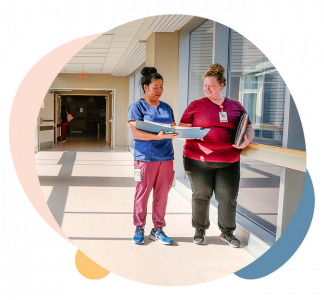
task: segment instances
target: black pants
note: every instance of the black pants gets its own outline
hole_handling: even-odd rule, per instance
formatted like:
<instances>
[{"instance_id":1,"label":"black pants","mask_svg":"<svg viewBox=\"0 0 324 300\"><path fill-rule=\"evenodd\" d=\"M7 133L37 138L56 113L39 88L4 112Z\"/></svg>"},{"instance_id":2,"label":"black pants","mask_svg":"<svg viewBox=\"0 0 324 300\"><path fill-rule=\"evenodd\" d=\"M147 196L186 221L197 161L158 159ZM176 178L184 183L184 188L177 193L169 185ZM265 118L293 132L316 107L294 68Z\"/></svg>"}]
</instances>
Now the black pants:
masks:
<instances>
[{"instance_id":1,"label":"black pants","mask_svg":"<svg viewBox=\"0 0 324 300\"><path fill-rule=\"evenodd\" d=\"M214 191L216 199L218 202L218 226L222 233L232 233L236 228L235 216L236 212L237 198L239 188L240 174L240 162L230 163L204 162L184 157L184 168L191 183L192 192L192 226L197 229L208 229L210 225L209 216L210 201Z\"/></svg>"}]
</instances>

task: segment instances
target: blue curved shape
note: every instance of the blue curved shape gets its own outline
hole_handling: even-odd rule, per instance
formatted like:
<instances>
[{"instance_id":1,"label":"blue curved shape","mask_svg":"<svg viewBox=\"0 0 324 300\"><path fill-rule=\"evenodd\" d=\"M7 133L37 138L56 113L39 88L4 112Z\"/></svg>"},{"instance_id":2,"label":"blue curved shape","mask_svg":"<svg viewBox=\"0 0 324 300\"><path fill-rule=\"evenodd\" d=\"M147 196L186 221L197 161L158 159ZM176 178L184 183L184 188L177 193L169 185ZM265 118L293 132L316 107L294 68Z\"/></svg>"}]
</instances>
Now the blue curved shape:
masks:
<instances>
[{"instance_id":1,"label":"blue curved shape","mask_svg":"<svg viewBox=\"0 0 324 300\"><path fill-rule=\"evenodd\" d=\"M297 250L303 241L309 229L313 216L315 204L314 188L308 171L306 171L306 175L305 184L301 200L296 212L292 220L282 235L269 250L251 264L233 274L244 279L258 279L266 276L277 270L286 263Z\"/></svg>"}]
</instances>

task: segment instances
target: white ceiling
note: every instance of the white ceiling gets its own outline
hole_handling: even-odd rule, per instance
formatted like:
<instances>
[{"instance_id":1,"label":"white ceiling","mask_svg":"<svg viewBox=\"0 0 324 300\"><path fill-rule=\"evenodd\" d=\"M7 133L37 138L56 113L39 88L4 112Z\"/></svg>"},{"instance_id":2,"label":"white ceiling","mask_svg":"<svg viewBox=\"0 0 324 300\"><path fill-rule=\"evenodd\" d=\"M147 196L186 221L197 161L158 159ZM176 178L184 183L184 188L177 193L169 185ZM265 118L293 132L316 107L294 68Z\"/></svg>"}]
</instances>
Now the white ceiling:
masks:
<instances>
[{"instance_id":1,"label":"white ceiling","mask_svg":"<svg viewBox=\"0 0 324 300\"><path fill-rule=\"evenodd\" d=\"M75 55L71 59L63 68L60 73L81 73L106 74L111 74L117 76L126 76L130 74L143 63L145 62L146 46L145 42L152 32L173 32L181 28L193 18L192 16L180 15L163 15L161 16L151 17L134 21L115 28L103 34L88 44Z\"/></svg>"}]
</instances>

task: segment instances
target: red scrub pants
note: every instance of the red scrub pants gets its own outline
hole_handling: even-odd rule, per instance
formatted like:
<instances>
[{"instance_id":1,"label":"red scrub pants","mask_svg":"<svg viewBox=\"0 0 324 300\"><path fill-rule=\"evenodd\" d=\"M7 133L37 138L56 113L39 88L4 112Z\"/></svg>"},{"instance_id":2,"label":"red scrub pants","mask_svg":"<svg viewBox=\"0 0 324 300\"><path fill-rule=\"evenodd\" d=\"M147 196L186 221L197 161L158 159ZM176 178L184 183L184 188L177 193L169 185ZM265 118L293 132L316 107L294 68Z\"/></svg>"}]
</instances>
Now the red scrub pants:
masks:
<instances>
[{"instance_id":1,"label":"red scrub pants","mask_svg":"<svg viewBox=\"0 0 324 300\"><path fill-rule=\"evenodd\" d=\"M155 230L166 225L164 218L166 210L168 194L170 190L174 178L173 161L163 161L151 162L135 161L135 168L141 168L141 181L136 181L136 188L134 206L134 225L143 227L146 223L147 207L148 200L151 190L153 190L152 218Z\"/></svg>"},{"instance_id":2,"label":"red scrub pants","mask_svg":"<svg viewBox=\"0 0 324 300\"><path fill-rule=\"evenodd\" d=\"M68 122L64 122L66 123L62 123L61 128L61 138L64 139L66 138L66 134Z\"/></svg>"}]
</instances>

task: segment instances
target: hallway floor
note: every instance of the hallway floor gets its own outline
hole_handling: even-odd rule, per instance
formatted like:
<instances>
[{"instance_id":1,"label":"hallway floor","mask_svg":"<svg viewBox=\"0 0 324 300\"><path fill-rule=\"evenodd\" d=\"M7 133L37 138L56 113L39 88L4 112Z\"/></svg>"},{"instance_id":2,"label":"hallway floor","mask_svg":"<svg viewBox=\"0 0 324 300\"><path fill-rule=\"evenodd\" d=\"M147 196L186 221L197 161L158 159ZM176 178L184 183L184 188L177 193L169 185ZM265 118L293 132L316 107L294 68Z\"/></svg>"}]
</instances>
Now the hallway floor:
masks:
<instances>
[{"instance_id":1,"label":"hallway floor","mask_svg":"<svg viewBox=\"0 0 324 300\"><path fill-rule=\"evenodd\" d=\"M233 273L252 262L254 258L242 248L236 249L230 247L218 239L219 231L217 226L213 223L207 232L206 244L202 246L195 245L192 241L194 230L191 226L191 207L188 201L173 189L170 191L166 217L165 233L174 240L174 245L168 246L149 240L148 235L152 227L151 212L151 205L148 206L148 211L144 245L133 245L132 240L135 229L132 216L135 185L133 174L133 158L129 151L123 150L111 150L108 144L100 139L93 138L71 137L65 142L60 142L53 150L37 152L36 157L36 162L41 187L49 207L58 223L73 243L83 252L93 260L105 268L122 277L148 284L173 286L197 284L217 279Z\"/></svg>"}]
</instances>

